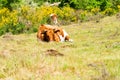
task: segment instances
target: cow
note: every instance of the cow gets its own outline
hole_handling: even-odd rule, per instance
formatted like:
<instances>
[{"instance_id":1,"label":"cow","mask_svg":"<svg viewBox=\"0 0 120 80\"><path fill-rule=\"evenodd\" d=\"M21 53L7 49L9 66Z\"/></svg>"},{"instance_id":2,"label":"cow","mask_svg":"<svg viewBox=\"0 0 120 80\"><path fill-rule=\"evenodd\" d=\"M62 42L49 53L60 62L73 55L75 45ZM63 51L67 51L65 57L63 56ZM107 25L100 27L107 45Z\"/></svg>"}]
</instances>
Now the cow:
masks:
<instances>
[{"instance_id":1,"label":"cow","mask_svg":"<svg viewBox=\"0 0 120 80\"><path fill-rule=\"evenodd\" d=\"M40 25L37 33L37 39L43 41L49 42L53 41L60 42L68 41L72 42L74 40L70 39L70 38L67 32L63 29L62 28L49 25L42 25L44 24Z\"/></svg>"}]
</instances>

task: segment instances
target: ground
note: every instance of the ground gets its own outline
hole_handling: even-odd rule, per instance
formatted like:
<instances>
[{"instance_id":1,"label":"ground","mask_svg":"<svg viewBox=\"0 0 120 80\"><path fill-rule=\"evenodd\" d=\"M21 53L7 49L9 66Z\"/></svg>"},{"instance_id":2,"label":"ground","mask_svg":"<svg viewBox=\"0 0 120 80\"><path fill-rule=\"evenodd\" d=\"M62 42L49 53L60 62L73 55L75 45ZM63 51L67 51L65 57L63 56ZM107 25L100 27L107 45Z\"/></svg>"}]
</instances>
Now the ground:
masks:
<instances>
[{"instance_id":1,"label":"ground","mask_svg":"<svg viewBox=\"0 0 120 80\"><path fill-rule=\"evenodd\" d=\"M106 17L102 19L98 22L92 21L64 26L60 26L62 27L67 31L70 36L74 41L72 42L43 42L37 41L36 37L36 33L32 34L23 34L17 35L7 34L0 37L0 80L120 80L120 24L119 20L114 16L110 16L112 17Z\"/></svg>"}]
</instances>

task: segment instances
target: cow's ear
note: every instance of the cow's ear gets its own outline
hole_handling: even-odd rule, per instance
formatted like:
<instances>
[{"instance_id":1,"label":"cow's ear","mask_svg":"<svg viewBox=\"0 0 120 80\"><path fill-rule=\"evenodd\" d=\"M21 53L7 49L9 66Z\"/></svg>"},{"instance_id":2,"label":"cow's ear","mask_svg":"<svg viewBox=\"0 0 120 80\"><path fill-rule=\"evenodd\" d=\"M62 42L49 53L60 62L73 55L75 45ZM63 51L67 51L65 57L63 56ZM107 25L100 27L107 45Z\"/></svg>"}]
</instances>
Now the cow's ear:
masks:
<instances>
[{"instance_id":1,"label":"cow's ear","mask_svg":"<svg viewBox=\"0 0 120 80\"><path fill-rule=\"evenodd\" d=\"M59 29L53 29L54 33L56 33L60 31Z\"/></svg>"}]
</instances>

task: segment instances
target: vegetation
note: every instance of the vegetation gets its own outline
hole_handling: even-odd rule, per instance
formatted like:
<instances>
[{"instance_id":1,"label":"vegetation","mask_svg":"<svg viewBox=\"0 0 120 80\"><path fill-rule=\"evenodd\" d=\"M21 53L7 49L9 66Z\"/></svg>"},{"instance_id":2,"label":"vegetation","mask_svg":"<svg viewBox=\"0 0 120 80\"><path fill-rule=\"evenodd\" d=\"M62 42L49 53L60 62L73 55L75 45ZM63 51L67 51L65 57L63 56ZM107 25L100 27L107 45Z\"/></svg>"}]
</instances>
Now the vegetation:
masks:
<instances>
[{"instance_id":1,"label":"vegetation","mask_svg":"<svg viewBox=\"0 0 120 80\"><path fill-rule=\"evenodd\" d=\"M82 0L39 0L41 1L37 0L1 0L0 5L0 35L2 35L9 32L14 34L25 33L32 33L37 31L39 25L42 24L50 24L50 20L49 15L52 13L56 13L58 16L59 23L62 25L66 24L70 24L71 22L78 23L84 22L87 21L94 20L98 21L105 16L110 16L115 14L119 12L120 10L120 1L118 0ZM59 8L58 6L51 6L51 3L58 2L60 1L61 3L59 4ZM45 3L45 2L49 2L50 3Z\"/></svg>"},{"instance_id":2,"label":"vegetation","mask_svg":"<svg viewBox=\"0 0 120 80\"><path fill-rule=\"evenodd\" d=\"M120 25L119 20L114 16L110 16L112 17L106 17L102 19L101 19L99 23L94 22L96 21L91 21L83 23L79 25L74 25L60 26L63 28L68 32L70 36L74 41L73 43L67 42L60 43L54 42L47 43L45 42L38 42L36 38L36 33L32 34L23 34L17 35L7 34L0 37L0 46L1 44L0 51L0 79L3 80L120 80L120 63L119 65L120 59ZM53 53L55 52L61 54L63 55L49 55L49 53L55 54Z\"/></svg>"},{"instance_id":3,"label":"vegetation","mask_svg":"<svg viewBox=\"0 0 120 80\"><path fill-rule=\"evenodd\" d=\"M101 12L102 11L108 8L112 8L117 9L117 6L115 6L120 4L120 0L62 0L60 6L65 6L70 5L70 7L72 7L76 9L85 9L90 10L94 8L100 8Z\"/></svg>"}]
</instances>

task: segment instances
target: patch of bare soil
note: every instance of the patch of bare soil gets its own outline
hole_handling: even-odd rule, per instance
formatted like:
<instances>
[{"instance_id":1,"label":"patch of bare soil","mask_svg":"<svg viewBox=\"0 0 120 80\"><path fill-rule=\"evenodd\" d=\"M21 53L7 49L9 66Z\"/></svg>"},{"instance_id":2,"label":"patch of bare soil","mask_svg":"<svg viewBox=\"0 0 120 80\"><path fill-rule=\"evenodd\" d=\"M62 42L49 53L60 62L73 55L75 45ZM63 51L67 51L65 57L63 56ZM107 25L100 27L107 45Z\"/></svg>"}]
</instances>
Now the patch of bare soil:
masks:
<instances>
[{"instance_id":1,"label":"patch of bare soil","mask_svg":"<svg viewBox=\"0 0 120 80\"><path fill-rule=\"evenodd\" d=\"M7 33L1 37L5 40L14 40L14 38L12 34L13 33Z\"/></svg>"},{"instance_id":2,"label":"patch of bare soil","mask_svg":"<svg viewBox=\"0 0 120 80\"><path fill-rule=\"evenodd\" d=\"M45 51L45 54L51 56L63 56L65 55L61 53L54 49L49 49Z\"/></svg>"}]
</instances>

